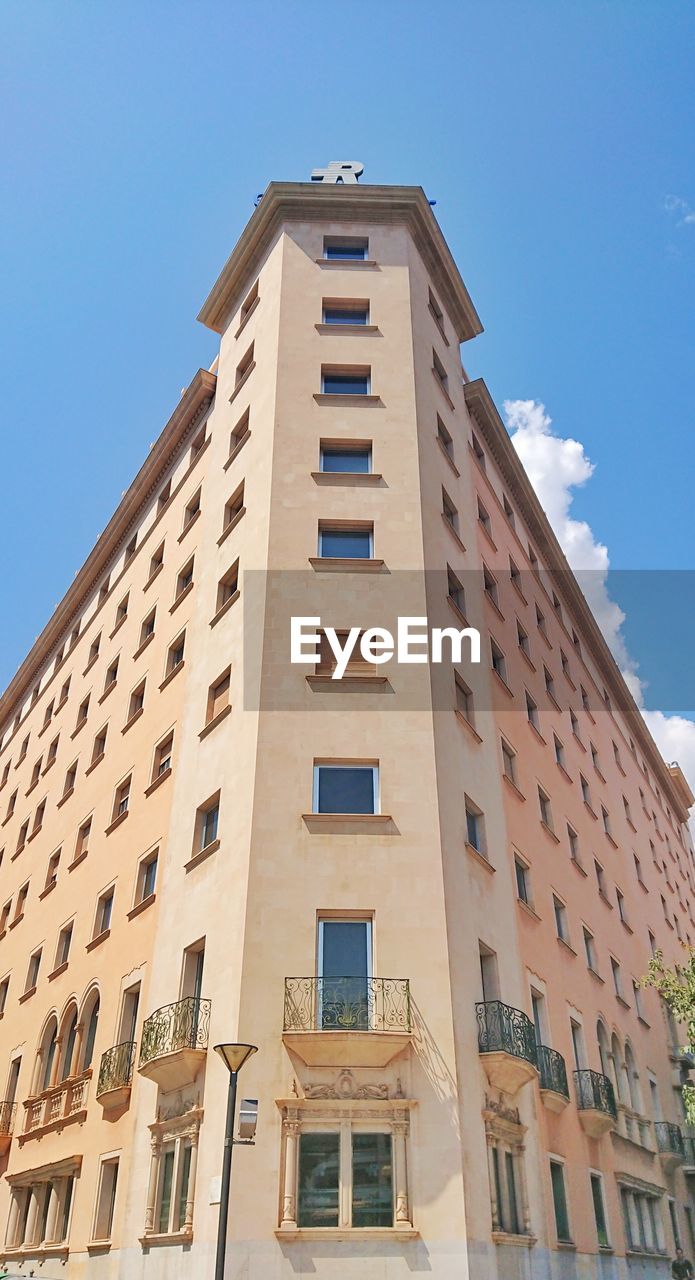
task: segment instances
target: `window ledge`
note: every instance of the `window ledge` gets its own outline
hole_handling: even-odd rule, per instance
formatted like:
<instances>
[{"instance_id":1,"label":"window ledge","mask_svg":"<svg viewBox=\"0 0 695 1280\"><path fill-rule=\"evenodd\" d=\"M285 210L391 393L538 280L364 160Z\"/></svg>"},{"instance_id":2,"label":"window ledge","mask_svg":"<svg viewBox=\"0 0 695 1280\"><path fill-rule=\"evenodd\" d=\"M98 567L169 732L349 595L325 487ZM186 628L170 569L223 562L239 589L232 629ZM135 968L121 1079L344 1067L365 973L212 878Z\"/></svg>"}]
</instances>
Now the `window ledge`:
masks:
<instances>
[{"instance_id":1,"label":"window ledge","mask_svg":"<svg viewBox=\"0 0 695 1280\"><path fill-rule=\"evenodd\" d=\"M351 259L343 258L323 258L315 258L315 263L322 267L345 269L375 269L378 265L376 260L356 258Z\"/></svg>"},{"instance_id":2,"label":"window ledge","mask_svg":"<svg viewBox=\"0 0 695 1280\"><path fill-rule=\"evenodd\" d=\"M210 621L210 627L214 627L221 618L227 613L240 597L240 591L238 588L223 605L217 611Z\"/></svg>"},{"instance_id":3,"label":"window ledge","mask_svg":"<svg viewBox=\"0 0 695 1280\"><path fill-rule=\"evenodd\" d=\"M551 691L546 687L546 693L549 700L558 712L562 712L562 708L560 704L557 699Z\"/></svg>"},{"instance_id":4,"label":"window ledge","mask_svg":"<svg viewBox=\"0 0 695 1280\"><path fill-rule=\"evenodd\" d=\"M133 655L133 661L138 659L155 637L154 630L148 634L135 651Z\"/></svg>"},{"instance_id":5,"label":"window ledge","mask_svg":"<svg viewBox=\"0 0 695 1280\"><path fill-rule=\"evenodd\" d=\"M353 336L381 334L378 326L369 324L364 325L358 324L342 323L338 324L328 323L316 323L315 328L318 333L325 335L338 333Z\"/></svg>"},{"instance_id":6,"label":"window ledge","mask_svg":"<svg viewBox=\"0 0 695 1280\"><path fill-rule=\"evenodd\" d=\"M621 923L625 930L631 935L635 932L632 927L627 920L621 918Z\"/></svg>"},{"instance_id":7,"label":"window ledge","mask_svg":"<svg viewBox=\"0 0 695 1280\"><path fill-rule=\"evenodd\" d=\"M56 757L55 757L48 761L45 767L42 771L41 777L44 777L50 769L54 765L56 761Z\"/></svg>"},{"instance_id":8,"label":"window ledge","mask_svg":"<svg viewBox=\"0 0 695 1280\"><path fill-rule=\"evenodd\" d=\"M362 830L367 831L371 828L386 831L390 830L395 833L396 828L392 816L384 813L372 814L328 813L303 813L301 818L310 831L332 830L338 833L352 834Z\"/></svg>"},{"instance_id":9,"label":"window ledge","mask_svg":"<svg viewBox=\"0 0 695 1280\"><path fill-rule=\"evenodd\" d=\"M493 675L505 692L510 698L513 698L513 692L505 680L494 668L491 668Z\"/></svg>"},{"instance_id":10,"label":"window ledge","mask_svg":"<svg viewBox=\"0 0 695 1280\"><path fill-rule=\"evenodd\" d=\"M567 770L565 766L558 761L556 761L556 765L568 783L573 784L573 780Z\"/></svg>"},{"instance_id":11,"label":"window ledge","mask_svg":"<svg viewBox=\"0 0 695 1280\"><path fill-rule=\"evenodd\" d=\"M105 752L103 752L94 759L90 765L86 768L85 772L85 776L87 776L102 762L105 757Z\"/></svg>"},{"instance_id":12,"label":"window ledge","mask_svg":"<svg viewBox=\"0 0 695 1280\"><path fill-rule=\"evenodd\" d=\"M126 913L127 919L132 920L141 914L155 902L157 893L153 892L137 904Z\"/></svg>"},{"instance_id":13,"label":"window ledge","mask_svg":"<svg viewBox=\"0 0 695 1280\"><path fill-rule=\"evenodd\" d=\"M93 938L90 942L86 944L85 951L90 952L95 949L110 937L111 930L108 928Z\"/></svg>"},{"instance_id":14,"label":"window ledge","mask_svg":"<svg viewBox=\"0 0 695 1280\"><path fill-rule=\"evenodd\" d=\"M517 903L529 916L537 922L541 922L541 918L529 903L520 898L517 897Z\"/></svg>"},{"instance_id":15,"label":"window ledge","mask_svg":"<svg viewBox=\"0 0 695 1280\"><path fill-rule=\"evenodd\" d=\"M36 984L34 986L25 991L19 998L18 1003L22 1004L29 1000L35 994L37 989Z\"/></svg>"},{"instance_id":16,"label":"window ledge","mask_svg":"<svg viewBox=\"0 0 695 1280\"><path fill-rule=\"evenodd\" d=\"M588 874L586 870L577 858L572 858L571 856L570 861L578 873L579 872L585 879Z\"/></svg>"},{"instance_id":17,"label":"window ledge","mask_svg":"<svg viewBox=\"0 0 695 1280\"><path fill-rule=\"evenodd\" d=\"M461 551L465 552L466 548L459 535L445 514L442 512L440 513L442 521L458 547Z\"/></svg>"},{"instance_id":18,"label":"window ledge","mask_svg":"<svg viewBox=\"0 0 695 1280\"><path fill-rule=\"evenodd\" d=\"M187 1244L191 1243L193 1239L193 1235L192 1231L182 1232L168 1233L163 1234L155 1233L148 1234L139 1238L139 1242L144 1250L152 1246L179 1244Z\"/></svg>"},{"instance_id":19,"label":"window ledge","mask_svg":"<svg viewBox=\"0 0 695 1280\"><path fill-rule=\"evenodd\" d=\"M491 1236L493 1243L500 1244L531 1248L537 1243L537 1238L532 1235L510 1233L503 1231L492 1231Z\"/></svg>"},{"instance_id":20,"label":"window ledge","mask_svg":"<svg viewBox=\"0 0 695 1280\"><path fill-rule=\"evenodd\" d=\"M465 727L478 743L482 743L483 739L471 722L460 709L456 708L454 713L459 722Z\"/></svg>"},{"instance_id":21,"label":"window ledge","mask_svg":"<svg viewBox=\"0 0 695 1280\"><path fill-rule=\"evenodd\" d=\"M529 727L543 745L547 745L547 742L540 730L531 720L527 719L527 723Z\"/></svg>"},{"instance_id":22,"label":"window ledge","mask_svg":"<svg viewBox=\"0 0 695 1280\"><path fill-rule=\"evenodd\" d=\"M25 793L25 797L27 797L31 794L38 784L39 779L37 778L36 780L31 782Z\"/></svg>"},{"instance_id":23,"label":"window ledge","mask_svg":"<svg viewBox=\"0 0 695 1280\"><path fill-rule=\"evenodd\" d=\"M488 530L483 522L478 517L477 523L479 528L482 532L488 543L495 553L499 550L491 534Z\"/></svg>"},{"instance_id":24,"label":"window ledge","mask_svg":"<svg viewBox=\"0 0 695 1280\"><path fill-rule=\"evenodd\" d=\"M599 889L599 897L605 904L610 910L613 910L613 905L608 896Z\"/></svg>"},{"instance_id":25,"label":"window ledge","mask_svg":"<svg viewBox=\"0 0 695 1280\"><path fill-rule=\"evenodd\" d=\"M435 368L433 366L431 370L435 382L449 407L455 413L455 406L453 401L445 384Z\"/></svg>"},{"instance_id":26,"label":"window ledge","mask_svg":"<svg viewBox=\"0 0 695 1280\"><path fill-rule=\"evenodd\" d=\"M584 804L586 808L591 815L593 819L597 821L598 817L596 813L591 805L588 801L584 800Z\"/></svg>"},{"instance_id":27,"label":"window ledge","mask_svg":"<svg viewBox=\"0 0 695 1280\"><path fill-rule=\"evenodd\" d=\"M556 940L560 946L569 952L572 956L576 958L577 953L570 943L557 935Z\"/></svg>"},{"instance_id":28,"label":"window ledge","mask_svg":"<svg viewBox=\"0 0 695 1280\"><path fill-rule=\"evenodd\" d=\"M382 572L385 563L383 559L323 557L309 557L309 562L314 570L318 572L351 572L355 573Z\"/></svg>"},{"instance_id":29,"label":"window ledge","mask_svg":"<svg viewBox=\"0 0 695 1280\"><path fill-rule=\"evenodd\" d=\"M41 822L39 825L34 827L30 834L28 835L26 843L30 843L41 832L43 824Z\"/></svg>"},{"instance_id":30,"label":"window ledge","mask_svg":"<svg viewBox=\"0 0 695 1280\"><path fill-rule=\"evenodd\" d=\"M601 781L605 784L606 779L600 768L594 763L593 765L594 771Z\"/></svg>"},{"instance_id":31,"label":"window ledge","mask_svg":"<svg viewBox=\"0 0 695 1280\"><path fill-rule=\"evenodd\" d=\"M19 915L15 916L9 924L9 930L11 931L23 920L24 916L23 910Z\"/></svg>"},{"instance_id":32,"label":"window ledge","mask_svg":"<svg viewBox=\"0 0 695 1280\"><path fill-rule=\"evenodd\" d=\"M50 973L48 975L48 982L52 981L65 972L68 966L68 960L65 960Z\"/></svg>"},{"instance_id":33,"label":"window ledge","mask_svg":"<svg viewBox=\"0 0 695 1280\"><path fill-rule=\"evenodd\" d=\"M202 740L217 727L217 725L225 719L232 712L232 705L228 704L214 717L209 721L199 733L199 739Z\"/></svg>"},{"instance_id":34,"label":"window ledge","mask_svg":"<svg viewBox=\"0 0 695 1280\"><path fill-rule=\"evenodd\" d=\"M121 732L125 735L128 731L144 713L144 707L140 707L129 719L122 728Z\"/></svg>"},{"instance_id":35,"label":"window ledge","mask_svg":"<svg viewBox=\"0 0 695 1280\"><path fill-rule=\"evenodd\" d=\"M460 472L453 459L438 435L435 435L438 446L445 458L449 466L455 475L460 478Z\"/></svg>"},{"instance_id":36,"label":"window ledge","mask_svg":"<svg viewBox=\"0 0 695 1280\"><path fill-rule=\"evenodd\" d=\"M220 839L217 838L193 855L184 865L184 870L188 873L203 862L220 848Z\"/></svg>"},{"instance_id":37,"label":"window ledge","mask_svg":"<svg viewBox=\"0 0 695 1280\"><path fill-rule=\"evenodd\" d=\"M185 660L183 660L173 668L164 679L159 686L159 690L162 691L174 678L183 668L185 664Z\"/></svg>"},{"instance_id":38,"label":"window ledge","mask_svg":"<svg viewBox=\"0 0 695 1280\"><path fill-rule=\"evenodd\" d=\"M306 1228L294 1226L276 1229L274 1233L277 1240L284 1241L297 1241L306 1243L312 1240L343 1241L390 1239L407 1241L419 1238L420 1231L405 1223L398 1226L391 1227L349 1228L332 1227Z\"/></svg>"},{"instance_id":39,"label":"window ledge","mask_svg":"<svg viewBox=\"0 0 695 1280\"><path fill-rule=\"evenodd\" d=\"M535 663L533 662L531 658L519 644L518 650L524 660L531 670L535 673L537 670Z\"/></svg>"},{"instance_id":40,"label":"window ledge","mask_svg":"<svg viewBox=\"0 0 695 1280\"><path fill-rule=\"evenodd\" d=\"M246 512L246 507L242 506L239 510L224 528L221 535L217 540L217 545L221 546L228 536L238 524Z\"/></svg>"},{"instance_id":41,"label":"window ledge","mask_svg":"<svg viewBox=\"0 0 695 1280\"><path fill-rule=\"evenodd\" d=\"M505 617L497 603L488 589L484 587L484 597L489 606L493 609L494 613L496 614L500 621L505 622Z\"/></svg>"},{"instance_id":42,"label":"window ledge","mask_svg":"<svg viewBox=\"0 0 695 1280\"><path fill-rule=\"evenodd\" d=\"M248 323L251 317L254 313L260 302L260 294L257 294L240 323L234 335L236 340L240 335Z\"/></svg>"},{"instance_id":43,"label":"window ledge","mask_svg":"<svg viewBox=\"0 0 695 1280\"><path fill-rule=\"evenodd\" d=\"M98 704L101 705L106 699L116 686L118 680L113 680L106 688L98 700Z\"/></svg>"},{"instance_id":44,"label":"window ledge","mask_svg":"<svg viewBox=\"0 0 695 1280\"><path fill-rule=\"evenodd\" d=\"M612 835L608 832L604 830L604 835L605 833L606 838L612 846L613 848L618 849L618 844Z\"/></svg>"},{"instance_id":45,"label":"window ledge","mask_svg":"<svg viewBox=\"0 0 695 1280\"><path fill-rule=\"evenodd\" d=\"M42 900L50 894L56 887L56 882L54 879L51 883L50 881L39 894L39 900Z\"/></svg>"},{"instance_id":46,"label":"window ledge","mask_svg":"<svg viewBox=\"0 0 695 1280\"><path fill-rule=\"evenodd\" d=\"M157 565L148 578L143 587L143 591L147 590L163 570L164 566L164 562L162 561Z\"/></svg>"},{"instance_id":47,"label":"window ledge","mask_svg":"<svg viewBox=\"0 0 695 1280\"><path fill-rule=\"evenodd\" d=\"M27 841L18 846L12 855L10 860L13 861L20 856L26 846Z\"/></svg>"},{"instance_id":48,"label":"window ledge","mask_svg":"<svg viewBox=\"0 0 695 1280\"><path fill-rule=\"evenodd\" d=\"M577 733L573 731L573 736L577 744L584 753L586 753L586 747Z\"/></svg>"},{"instance_id":49,"label":"window ledge","mask_svg":"<svg viewBox=\"0 0 695 1280\"><path fill-rule=\"evenodd\" d=\"M318 405L330 405L344 407L355 405L363 407L374 407L383 405L380 395L368 394L332 393L322 393L314 393L313 398Z\"/></svg>"},{"instance_id":50,"label":"window ledge","mask_svg":"<svg viewBox=\"0 0 695 1280\"><path fill-rule=\"evenodd\" d=\"M503 772L502 777L507 786L519 800L525 802L526 798L514 780L510 778L507 774Z\"/></svg>"},{"instance_id":51,"label":"window ledge","mask_svg":"<svg viewBox=\"0 0 695 1280\"><path fill-rule=\"evenodd\" d=\"M117 633L122 627L125 623L128 616L126 612L118 621L109 636L110 640L114 638Z\"/></svg>"},{"instance_id":52,"label":"window ledge","mask_svg":"<svg viewBox=\"0 0 695 1280\"><path fill-rule=\"evenodd\" d=\"M557 1240L556 1245L558 1250L572 1252L576 1252L578 1246L572 1241Z\"/></svg>"},{"instance_id":53,"label":"window ledge","mask_svg":"<svg viewBox=\"0 0 695 1280\"><path fill-rule=\"evenodd\" d=\"M86 1247L89 1254L105 1253L111 1250L111 1241L107 1239L100 1241L96 1240L88 1241Z\"/></svg>"},{"instance_id":54,"label":"window ledge","mask_svg":"<svg viewBox=\"0 0 695 1280\"><path fill-rule=\"evenodd\" d=\"M588 965L587 966L588 971L594 980L598 981L601 985L605 985L605 980L592 966Z\"/></svg>"},{"instance_id":55,"label":"window ledge","mask_svg":"<svg viewBox=\"0 0 695 1280\"><path fill-rule=\"evenodd\" d=\"M60 799L57 802L56 807L59 808L71 797L75 789L72 785L68 790L64 792Z\"/></svg>"},{"instance_id":56,"label":"window ledge","mask_svg":"<svg viewBox=\"0 0 695 1280\"><path fill-rule=\"evenodd\" d=\"M193 581L179 593L169 609L169 613L172 614L193 590L195 584Z\"/></svg>"},{"instance_id":57,"label":"window ledge","mask_svg":"<svg viewBox=\"0 0 695 1280\"><path fill-rule=\"evenodd\" d=\"M384 479L382 473L370 472L352 472L344 471L340 472L318 471L311 471L311 476L315 483L329 487L347 486L358 487L380 487Z\"/></svg>"},{"instance_id":58,"label":"window ledge","mask_svg":"<svg viewBox=\"0 0 695 1280\"><path fill-rule=\"evenodd\" d=\"M465 847L467 851L475 861L485 869L489 874L496 874L496 868L492 865L487 857L466 840Z\"/></svg>"},{"instance_id":59,"label":"window ledge","mask_svg":"<svg viewBox=\"0 0 695 1280\"><path fill-rule=\"evenodd\" d=\"M237 382L232 393L229 398L229 403L232 403L240 392L250 377L256 366L256 361L254 359Z\"/></svg>"},{"instance_id":60,"label":"window ledge","mask_svg":"<svg viewBox=\"0 0 695 1280\"><path fill-rule=\"evenodd\" d=\"M173 771L170 765L170 767L163 771L145 788L144 794L147 798L162 785L171 775Z\"/></svg>"},{"instance_id":61,"label":"window ledge","mask_svg":"<svg viewBox=\"0 0 695 1280\"><path fill-rule=\"evenodd\" d=\"M540 824L542 828L545 832L556 844L560 844L559 838L554 831L548 824L541 820Z\"/></svg>"},{"instance_id":62,"label":"window ledge","mask_svg":"<svg viewBox=\"0 0 695 1280\"><path fill-rule=\"evenodd\" d=\"M510 578L511 584L522 602L526 607L528 604L528 600L518 583L514 577Z\"/></svg>"},{"instance_id":63,"label":"window ledge","mask_svg":"<svg viewBox=\"0 0 695 1280\"><path fill-rule=\"evenodd\" d=\"M250 437L252 431L248 430L240 437L238 442L232 450L223 466L223 470L227 470L239 453L244 445Z\"/></svg>"},{"instance_id":64,"label":"window ledge","mask_svg":"<svg viewBox=\"0 0 695 1280\"><path fill-rule=\"evenodd\" d=\"M177 538L177 541L180 545L190 530L198 520L202 513L202 509L199 507L186 524Z\"/></svg>"},{"instance_id":65,"label":"window ledge","mask_svg":"<svg viewBox=\"0 0 695 1280\"><path fill-rule=\"evenodd\" d=\"M631 1007L628 1001L622 996L615 993L615 997L618 1002L622 1007L626 1009L630 1009Z\"/></svg>"},{"instance_id":66,"label":"window ledge","mask_svg":"<svg viewBox=\"0 0 695 1280\"><path fill-rule=\"evenodd\" d=\"M129 809L126 809L125 811L117 815L107 827L105 831L106 836L110 834L125 821L129 814Z\"/></svg>"},{"instance_id":67,"label":"window ledge","mask_svg":"<svg viewBox=\"0 0 695 1280\"><path fill-rule=\"evenodd\" d=\"M85 849L79 854L69 863L67 868L68 872L71 872L87 858L88 854L88 849Z\"/></svg>"}]
</instances>

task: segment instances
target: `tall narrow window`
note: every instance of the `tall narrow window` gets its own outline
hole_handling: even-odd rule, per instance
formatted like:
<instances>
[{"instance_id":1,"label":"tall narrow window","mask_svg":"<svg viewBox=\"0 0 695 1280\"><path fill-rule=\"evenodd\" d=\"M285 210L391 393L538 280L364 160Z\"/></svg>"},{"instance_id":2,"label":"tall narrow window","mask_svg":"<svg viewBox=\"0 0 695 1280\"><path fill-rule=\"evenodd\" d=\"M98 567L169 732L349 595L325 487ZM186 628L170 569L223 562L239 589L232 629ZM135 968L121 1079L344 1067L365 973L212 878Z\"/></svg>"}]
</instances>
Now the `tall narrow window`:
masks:
<instances>
[{"instance_id":1,"label":"tall narrow window","mask_svg":"<svg viewBox=\"0 0 695 1280\"><path fill-rule=\"evenodd\" d=\"M550 1160L550 1167L551 1182L557 1239L560 1242L571 1242L571 1238L564 1177L564 1166L556 1160Z\"/></svg>"}]
</instances>

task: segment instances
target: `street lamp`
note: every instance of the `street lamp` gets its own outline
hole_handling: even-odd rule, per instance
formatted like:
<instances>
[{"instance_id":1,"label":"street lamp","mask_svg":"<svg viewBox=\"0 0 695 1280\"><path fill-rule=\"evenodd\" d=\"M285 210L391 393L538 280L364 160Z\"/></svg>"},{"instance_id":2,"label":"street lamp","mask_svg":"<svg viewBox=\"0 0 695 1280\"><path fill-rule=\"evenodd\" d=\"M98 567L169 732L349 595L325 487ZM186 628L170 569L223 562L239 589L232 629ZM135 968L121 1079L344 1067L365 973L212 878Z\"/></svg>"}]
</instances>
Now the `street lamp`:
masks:
<instances>
[{"instance_id":1,"label":"street lamp","mask_svg":"<svg viewBox=\"0 0 695 1280\"><path fill-rule=\"evenodd\" d=\"M249 1044L219 1044L214 1046L215 1051L225 1063L229 1072L229 1079L220 1203L215 1270L215 1280L224 1280L224 1275L230 1188L232 1154L234 1142L234 1127L236 1106L237 1078L241 1068L250 1056L257 1051L257 1047Z\"/></svg>"}]
</instances>

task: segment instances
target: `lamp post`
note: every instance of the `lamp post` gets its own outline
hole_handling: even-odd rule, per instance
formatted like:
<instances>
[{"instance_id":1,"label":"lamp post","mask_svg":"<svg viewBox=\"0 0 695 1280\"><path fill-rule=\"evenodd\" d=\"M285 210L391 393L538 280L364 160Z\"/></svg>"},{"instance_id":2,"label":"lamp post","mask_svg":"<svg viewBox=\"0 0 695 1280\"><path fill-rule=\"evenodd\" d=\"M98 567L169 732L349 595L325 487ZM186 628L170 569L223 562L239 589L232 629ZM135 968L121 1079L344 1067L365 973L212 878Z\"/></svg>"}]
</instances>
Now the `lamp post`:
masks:
<instances>
[{"instance_id":1,"label":"lamp post","mask_svg":"<svg viewBox=\"0 0 695 1280\"><path fill-rule=\"evenodd\" d=\"M236 1043L215 1045L214 1050L224 1062L229 1072L229 1077L220 1203L215 1269L215 1280L224 1280L232 1156L234 1141L234 1130L238 1073L248 1058L257 1051L257 1046Z\"/></svg>"}]
</instances>

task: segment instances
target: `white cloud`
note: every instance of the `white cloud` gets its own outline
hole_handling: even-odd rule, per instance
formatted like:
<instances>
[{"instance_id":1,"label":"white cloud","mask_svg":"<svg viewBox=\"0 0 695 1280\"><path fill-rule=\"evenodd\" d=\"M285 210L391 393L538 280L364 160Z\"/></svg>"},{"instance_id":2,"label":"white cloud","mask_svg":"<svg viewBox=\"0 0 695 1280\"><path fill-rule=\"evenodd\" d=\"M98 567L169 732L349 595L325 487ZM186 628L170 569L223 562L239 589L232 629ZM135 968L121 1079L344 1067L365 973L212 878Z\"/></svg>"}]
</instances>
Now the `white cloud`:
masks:
<instances>
[{"instance_id":1,"label":"white cloud","mask_svg":"<svg viewBox=\"0 0 695 1280\"><path fill-rule=\"evenodd\" d=\"M677 226L690 225L695 224L695 211L689 203L681 197L672 194L666 196L664 200L664 209L668 212L678 215Z\"/></svg>"},{"instance_id":2,"label":"white cloud","mask_svg":"<svg viewBox=\"0 0 695 1280\"><path fill-rule=\"evenodd\" d=\"M667 761L678 760L686 776L695 780L695 722L681 716L671 716L645 707L646 684L639 677L637 664L628 652L622 628L626 616L609 595L607 581L610 562L607 547L596 539L589 523L574 519L570 512L575 490L587 483L595 469L579 441L557 435L542 403L531 400L504 401L504 408L512 442L523 464L570 565L575 574L627 683L660 750ZM683 203L676 196L668 198L678 202L678 209Z\"/></svg>"}]
</instances>

